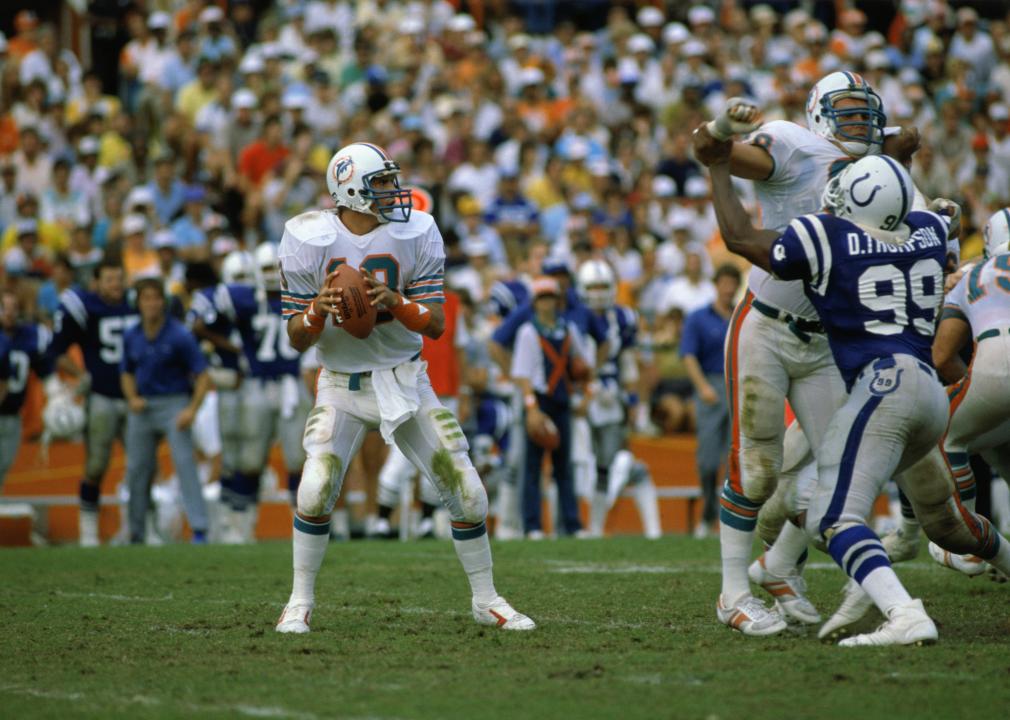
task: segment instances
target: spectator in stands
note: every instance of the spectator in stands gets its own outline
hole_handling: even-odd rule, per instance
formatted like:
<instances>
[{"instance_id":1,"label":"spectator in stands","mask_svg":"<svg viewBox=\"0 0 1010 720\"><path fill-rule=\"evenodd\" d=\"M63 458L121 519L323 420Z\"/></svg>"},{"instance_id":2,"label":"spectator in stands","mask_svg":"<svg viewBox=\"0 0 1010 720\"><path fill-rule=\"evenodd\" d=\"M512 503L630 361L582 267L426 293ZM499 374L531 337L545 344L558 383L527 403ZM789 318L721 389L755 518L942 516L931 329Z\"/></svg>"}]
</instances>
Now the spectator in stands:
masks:
<instances>
[{"instance_id":1,"label":"spectator in stands","mask_svg":"<svg viewBox=\"0 0 1010 720\"><path fill-rule=\"evenodd\" d=\"M156 451L159 438L166 437L181 488L187 519L192 530L194 543L205 543L208 524L207 512L196 468L191 428L197 412L210 386L206 360L194 337L179 321L166 316L166 297L163 282L158 278L145 278L136 283L137 303L141 321L124 333L121 385L129 407L126 435L126 476L130 491L129 510L130 542L136 544L144 542L150 483L156 472Z\"/></svg>"},{"instance_id":2,"label":"spectator in stands","mask_svg":"<svg viewBox=\"0 0 1010 720\"><path fill-rule=\"evenodd\" d=\"M45 319L52 320L59 306L59 297L62 292L75 284L75 270L69 259L68 255L61 253L56 256L52 265L51 276L39 286L36 304L39 311Z\"/></svg>"},{"instance_id":3,"label":"spectator in stands","mask_svg":"<svg viewBox=\"0 0 1010 720\"><path fill-rule=\"evenodd\" d=\"M13 154L11 158L18 168L17 179L19 192L26 192L38 197L50 187L52 176L52 161L42 144L38 127L34 125L20 127L20 148Z\"/></svg>"},{"instance_id":4,"label":"spectator in stands","mask_svg":"<svg viewBox=\"0 0 1010 720\"><path fill-rule=\"evenodd\" d=\"M277 114L266 118L263 124L261 137L244 148L241 152L238 159L238 171L244 188L248 190L259 188L266 175L277 167L290 153L283 140L283 127L281 119Z\"/></svg>"},{"instance_id":5,"label":"spectator in stands","mask_svg":"<svg viewBox=\"0 0 1010 720\"><path fill-rule=\"evenodd\" d=\"M730 416L724 381L724 346L736 295L741 283L741 273L734 265L722 265L716 272L714 280L716 295L713 303L687 316L681 346L681 351L689 377L695 389L695 412L698 430L697 463L704 499L704 507L701 521L696 527L695 537L705 537L713 528L717 515L717 479L720 466L725 462L730 440Z\"/></svg>"},{"instance_id":6,"label":"spectator in stands","mask_svg":"<svg viewBox=\"0 0 1010 720\"><path fill-rule=\"evenodd\" d=\"M182 208L186 197L186 185L176 175L175 159L169 152L164 152L156 157L154 161L154 179L148 186L150 192L156 220L159 226L166 226L171 223Z\"/></svg>"}]
</instances>

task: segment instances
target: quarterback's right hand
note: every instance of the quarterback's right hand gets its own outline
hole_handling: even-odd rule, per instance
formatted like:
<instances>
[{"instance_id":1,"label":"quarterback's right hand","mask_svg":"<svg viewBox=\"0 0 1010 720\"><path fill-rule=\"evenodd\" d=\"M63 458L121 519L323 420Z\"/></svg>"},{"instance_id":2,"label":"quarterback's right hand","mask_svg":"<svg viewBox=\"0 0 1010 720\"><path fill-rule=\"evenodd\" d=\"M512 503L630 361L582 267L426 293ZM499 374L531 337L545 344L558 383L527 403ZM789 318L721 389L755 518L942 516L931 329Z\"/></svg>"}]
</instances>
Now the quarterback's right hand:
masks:
<instances>
[{"instance_id":1,"label":"quarterback's right hand","mask_svg":"<svg viewBox=\"0 0 1010 720\"><path fill-rule=\"evenodd\" d=\"M312 314L325 318L332 315L335 323L340 324L343 320L339 310L342 299L342 289L338 287L330 287L331 281L337 277L337 271L335 270L328 274L318 295L314 299L306 312Z\"/></svg>"},{"instance_id":2,"label":"quarterback's right hand","mask_svg":"<svg viewBox=\"0 0 1010 720\"><path fill-rule=\"evenodd\" d=\"M730 140L722 141L713 137L707 126L703 123L693 131L692 139L695 158L707 168L717 164L729 162L733 144Z\"/></svg>"}]
</instances>

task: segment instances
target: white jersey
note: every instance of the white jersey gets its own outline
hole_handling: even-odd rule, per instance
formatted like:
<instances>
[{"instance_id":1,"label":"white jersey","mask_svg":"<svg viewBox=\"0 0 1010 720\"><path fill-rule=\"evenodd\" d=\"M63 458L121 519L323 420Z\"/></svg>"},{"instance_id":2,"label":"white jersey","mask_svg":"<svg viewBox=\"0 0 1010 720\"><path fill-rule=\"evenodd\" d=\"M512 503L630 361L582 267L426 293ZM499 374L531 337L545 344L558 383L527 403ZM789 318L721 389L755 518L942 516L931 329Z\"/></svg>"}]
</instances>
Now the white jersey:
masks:
<instances>
[{"instance_id":1,"label":"white jersey","mask_svg":"<svg viewBox=\"0 0 1010 720\"><path fill-rule=\"evenodd\" d=\"M1010 327L1010 254L1001 254L980 263L964 274L953 290L946 297L942 317L959 317L970 324L972 333L975 338L989 329L1003 331Z\"/></svg>"},{"instance_id":2,"label":"white jersey","mask_svg":"<svg viewBox=\"0 0 1010 720\"><path fill-rule=\"evenodd\" d=\"M755 191L762 213L761 221L764 228L783 232L791 220L802 215L818 212L822 208L821 197L829 178L854 160L833 143L801 126L788 121L773 121L763 125L748 139L749 143L764 148L773 158L773 171L767 180L754 182ZM755 266L751 269L748 279L749 288L759 300L797 316L816 321L817 313L805 295L802 282L778 280L762 269Z\"/></svg>"},{"instance_id":3,"label":"white jersey","mask_svg":"<svg viewBox=\"0 0 1010 720\"><path fill-rule=\"evenodd\" d=\"M370 271L391 288L412 301L423 303L444 303L443 284L445 257L443 241L432 215L414 209L408 223L384 223L365 235L356 235L349 231L334 211L310 211L294 217L286 223L278 253L282 278L283 316L287 318L304 311L323 286L326 276L342 263ZM366 339L358 339L328 321L316 346L321 365L329 371L348 373L391 368L415 358L423 347L421 335L408 329L380 307L375 328Z\"/></svg>"}]
</instances>

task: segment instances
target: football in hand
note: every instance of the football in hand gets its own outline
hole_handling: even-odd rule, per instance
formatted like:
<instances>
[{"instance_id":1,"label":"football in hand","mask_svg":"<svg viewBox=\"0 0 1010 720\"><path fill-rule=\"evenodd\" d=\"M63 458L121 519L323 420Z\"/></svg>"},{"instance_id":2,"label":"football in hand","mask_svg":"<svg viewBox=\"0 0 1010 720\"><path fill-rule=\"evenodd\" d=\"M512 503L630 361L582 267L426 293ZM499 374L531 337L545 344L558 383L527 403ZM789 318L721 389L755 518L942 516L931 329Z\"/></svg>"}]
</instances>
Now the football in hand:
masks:
<instances>
[{"instance_id":1,"label":"football in hand","mask_svg":"<svg viewBox=\"0 0 1010 720\"><path fill-rule=\"evenodd\" d=\"M328 284L329 288L342 288L342 298L338 307L342 322L337 325L356 338L363 339L367 338L376 324L377 311L376 307L370 304L370 299L367 293L368 287L361 273L356 269L346 264L342 264L336 269L336 274Z\"/></svg>"},{"instance_id":2,"label":"football in hand","mask_svg":"<svg viewBox=\"0 0 1010 720\"><path fill-rule=\"evenodd\" d=\"M531 423L528 426L529 437L535 444L547 451L552 452L560 446L561 440L559 432L556 426L549 417L544 416L542 423L535 424Z\"/></svg>"}]
</instances>

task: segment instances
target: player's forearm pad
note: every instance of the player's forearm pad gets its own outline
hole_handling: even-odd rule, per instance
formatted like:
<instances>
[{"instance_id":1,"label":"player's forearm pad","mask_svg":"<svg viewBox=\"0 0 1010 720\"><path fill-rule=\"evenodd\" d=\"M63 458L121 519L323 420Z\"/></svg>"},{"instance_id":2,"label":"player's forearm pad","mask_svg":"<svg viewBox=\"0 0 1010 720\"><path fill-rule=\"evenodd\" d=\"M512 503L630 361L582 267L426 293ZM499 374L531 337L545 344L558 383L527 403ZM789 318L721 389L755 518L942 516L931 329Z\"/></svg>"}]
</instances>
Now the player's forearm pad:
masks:
<instances>
[{"instance_id":1,"label":"player's forearm pad","mask_svg":"<svg viewBox=\"0 0 1010 720\"><path fill-rule=\"evenodd\" d=\"M400 295L399 303L389 311L400 322L411 331L420 333L428 327L432 320L433 316L430 310L422 305L408 300Z\"/></svg>"}]
</instances>

